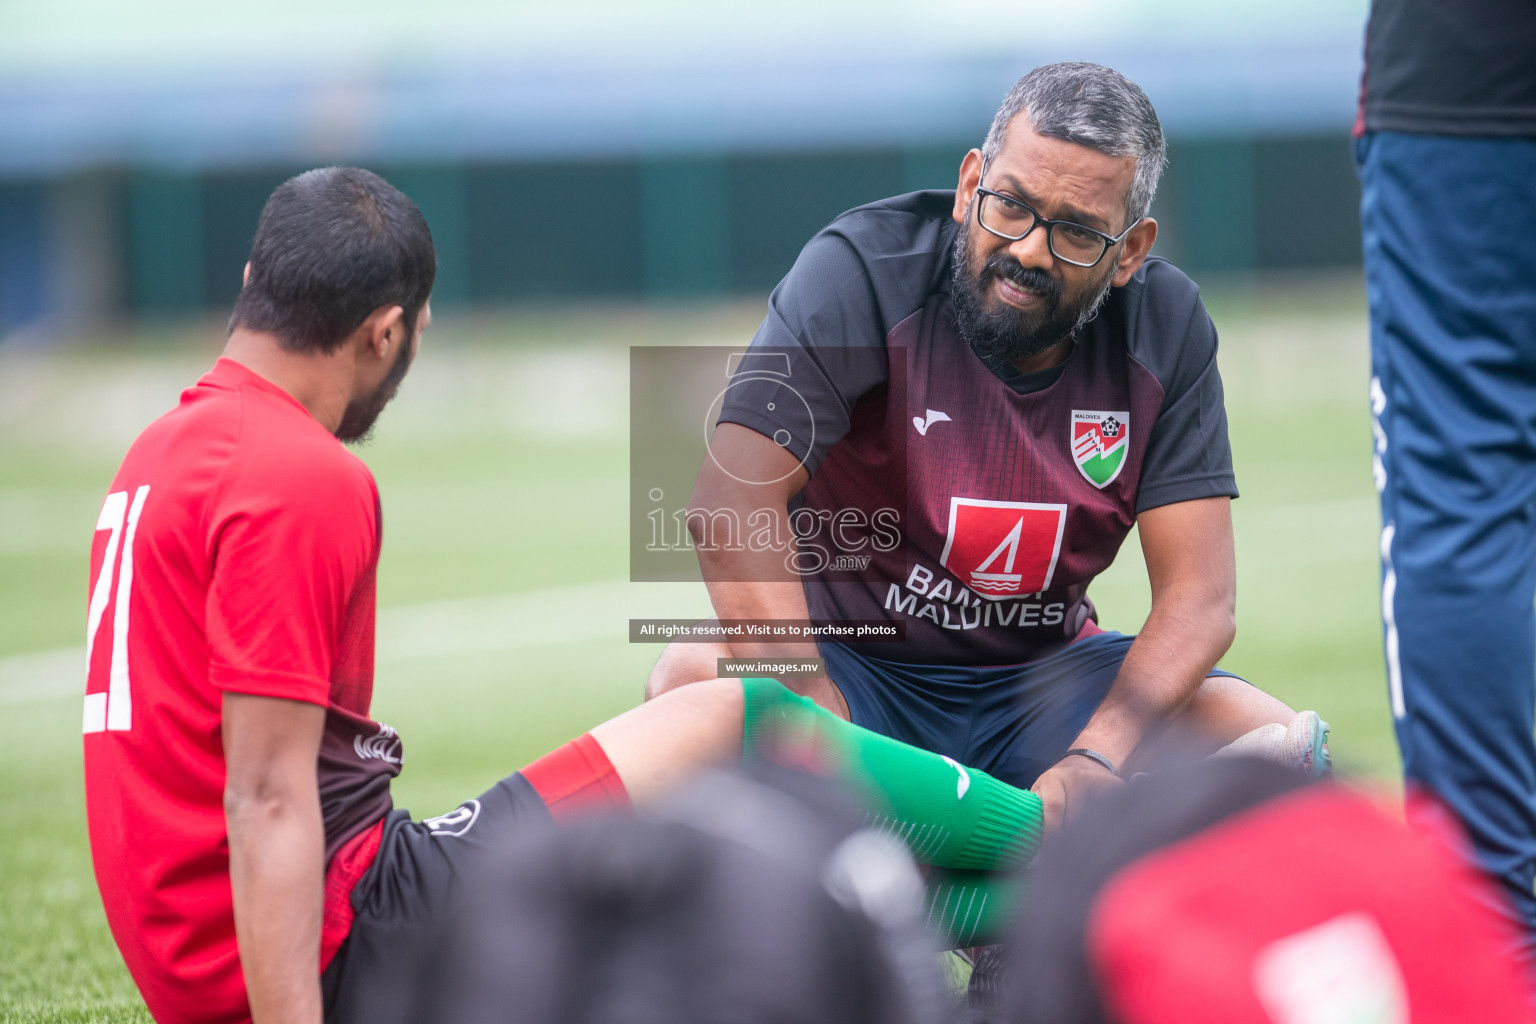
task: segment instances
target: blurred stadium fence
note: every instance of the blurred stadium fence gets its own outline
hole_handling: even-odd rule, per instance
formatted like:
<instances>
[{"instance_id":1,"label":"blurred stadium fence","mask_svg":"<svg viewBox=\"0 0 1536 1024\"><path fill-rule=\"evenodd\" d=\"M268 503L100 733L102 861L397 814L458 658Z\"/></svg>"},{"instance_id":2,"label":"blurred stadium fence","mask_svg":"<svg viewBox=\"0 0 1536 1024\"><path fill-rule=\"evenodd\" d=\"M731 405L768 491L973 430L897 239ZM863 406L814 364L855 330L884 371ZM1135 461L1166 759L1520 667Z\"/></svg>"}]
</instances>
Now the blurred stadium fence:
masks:
<instances>
[{"instance_id":1,"label":"blurred stadium fence","mask_svg":"<svg viewBox=\"0 0 1536 1024\"><path fill-rule=\"evenodd\" d=\"M1171 164L1154 212L1164 224L1158 250L1194 273L1357 264L1358 194L1346 146L1357 83L1365 0L1295 0L1280 11L1193 0L1084 0L1071 6L1032 0L1001 14L981 2L788 0L772 9L666 0L649 3L444 0L428 11L404 1L276 0L260 9L159 0L105 7L79 0L0 5L0 335L45 340L116 319L227 308L234 296L261 202L285 176L322 163L363 163L415 198L430 220L440 253L439 307L569 298L661 298L765 291L780 278L808 237L842 209L915 188L952 187L963 152L981 139L995 106L1017 75L1046 60L1089 59L1121 68L1149 92L1171 138Z\"/></svg>"}]
</instances>

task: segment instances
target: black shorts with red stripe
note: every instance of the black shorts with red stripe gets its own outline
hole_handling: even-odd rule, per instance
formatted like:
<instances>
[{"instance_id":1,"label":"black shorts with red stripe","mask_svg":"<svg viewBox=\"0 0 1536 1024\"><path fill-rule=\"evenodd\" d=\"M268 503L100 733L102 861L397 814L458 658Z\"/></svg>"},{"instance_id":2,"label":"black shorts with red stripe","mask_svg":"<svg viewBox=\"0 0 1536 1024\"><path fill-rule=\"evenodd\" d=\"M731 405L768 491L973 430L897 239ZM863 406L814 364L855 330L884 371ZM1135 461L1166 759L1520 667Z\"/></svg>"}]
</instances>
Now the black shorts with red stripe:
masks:
<instances>
[{"instance_id":1,"label":"black shorts with red stripe","mask_svg":"<svg viewBox=\"0 0 1536 1024\"><path fill-rule=\"evenodd\" d=\"M517 856L517 847L529 834L553 827L555 821L572 813L627 807L627 793L601 747L587 734L507 777L482 794L447 813L417 822L403 809L394 810L385 818L376 856L350 893L354 919L345 940L321 975L326 1021L334 1024L381 1024L426 1019L421 1013L430 998L433 957L466 895L461 891L462 879L495 870L495 864Z\"/></svg>"}]
</instances>

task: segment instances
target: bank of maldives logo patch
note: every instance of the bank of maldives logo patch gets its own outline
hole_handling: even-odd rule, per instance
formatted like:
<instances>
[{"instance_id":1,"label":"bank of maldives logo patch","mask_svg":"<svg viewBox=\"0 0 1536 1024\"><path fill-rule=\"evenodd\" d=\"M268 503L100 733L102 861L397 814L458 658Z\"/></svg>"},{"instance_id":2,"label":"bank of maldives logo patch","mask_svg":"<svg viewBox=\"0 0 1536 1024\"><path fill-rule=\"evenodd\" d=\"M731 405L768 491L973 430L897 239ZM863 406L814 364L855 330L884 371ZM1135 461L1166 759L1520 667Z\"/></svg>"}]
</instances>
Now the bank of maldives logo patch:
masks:
<instances>
[{"instance_id":1,"label":"bank of maldives logo patch","mask_svg":"<svg viewBox=\"0 0 1536 1024\"><path fill-rule=\"evenodd\" d=\"M952 497L947 537L940 562L976 594L995 600L1040 592L1050 587L1061 545L1068 505L994 501Z\"/></svg>"},{"instance_id":2,"label":"bank of maldives logo patch","mask_svg":"<svg viewBox=\"0 0 1536 1024\"><path fill-rule=\"evenodd\" d=\"M1129 448L1129 413L1124 411L1098 411L1072 410L1072 454L1077 467L1086 479L1096 487L1101 489L1117 478L1125 463Z\"/></svg>"}]
</instances>

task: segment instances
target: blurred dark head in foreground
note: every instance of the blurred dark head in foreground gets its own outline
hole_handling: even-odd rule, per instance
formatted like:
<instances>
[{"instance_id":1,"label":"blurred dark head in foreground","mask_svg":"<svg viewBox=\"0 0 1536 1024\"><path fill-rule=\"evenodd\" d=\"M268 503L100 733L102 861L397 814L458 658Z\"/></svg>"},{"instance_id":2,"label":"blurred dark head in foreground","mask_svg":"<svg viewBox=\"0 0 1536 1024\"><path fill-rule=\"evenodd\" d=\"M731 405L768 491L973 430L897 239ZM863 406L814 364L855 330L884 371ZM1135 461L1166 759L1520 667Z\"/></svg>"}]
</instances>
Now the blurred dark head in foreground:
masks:
<instances>
[{"instance_id":1,"label":"blurred dark head in foreground","mask_svg":"<svg viewBox=\"0 0 1536 1024\"><path fill-rule=\"evenodd\" d=\"M1013 944L998 1019L1014 1024L1205 1024L1333 1024L1339 1022L1438 1024L1524 1020L1527 1007L1504 924L1482 899L1493 895L1442 839L1416 834L1361 795L1330 785L1304 785L1294 774L1264 761L1235 759L1143 778L1087 811L1041 851L1030 874Z\"/></svg>"},{"instance_id":2,"label":"blurred dark head in foreground","mask_svg":"<svg viewBox=\"0 0 1536 1024\"><path fill-rule=\"evenodd\" d=\"M859 827L860 820L835 788L822 781L775 770L771 779L724 773L709 775L648 817L604 816L573 822L511 851L500 869L467 881L458 923L432 973L419 1019L481 1024L686 1024L690 1022L773 1022L777 1024L932 1024L950 1004L918 915L922 884L905 850L896 841Z\"/></svg>"}]
</instances>

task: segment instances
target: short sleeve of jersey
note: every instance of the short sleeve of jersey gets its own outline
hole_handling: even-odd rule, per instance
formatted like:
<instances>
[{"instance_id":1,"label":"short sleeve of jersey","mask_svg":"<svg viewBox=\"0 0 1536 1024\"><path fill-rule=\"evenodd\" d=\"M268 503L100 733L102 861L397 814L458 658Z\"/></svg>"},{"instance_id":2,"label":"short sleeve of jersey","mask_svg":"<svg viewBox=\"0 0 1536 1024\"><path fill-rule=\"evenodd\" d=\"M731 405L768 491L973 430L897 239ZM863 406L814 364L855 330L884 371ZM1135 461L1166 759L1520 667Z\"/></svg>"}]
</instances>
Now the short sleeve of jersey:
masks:
<instances>
[{"instance_id":1,"label":"short sleeve of jersey","mask_svg":"<svg viewBox=\"0 0 1536 1024\"><path fill-rule=\"evenodd\" d=\"M1228 434L1222 383L1217 365L1217 333L1194 284L1168 263L1157 260L1148 262L1141 295L1130 303L1129 318L1133 341L1132 355L1152 371L1164 388L1164 402L1151 433L1143 463L1136 512L1179 502L1210 497L1238 495Z\"/></svg>"},{"instance_id":2,"label":"short sleeve of jersey","mask_svg":"<svg viewBox=\"0 0 1536 1024\"><path fill-rule=\"evenodd\" d=\"M887 373L884 336L867 273L849 241L839 234L821 233L807 245L791 271L772 294L767 315L733 376L719 420L743 425L778 441L814 473L830 448L848 432L852 407L861 397L885 380Z\"/></svg>"},{"instance_id":3,"label":"short sleeve of jersey","mask_svg":"<svg viewBox=\"0 0 1536 1024\"><path fill-rule=\"evenodd\" d=\"M300 451L282 465L256 459L231 466L210 525L212 579L207 592L206 609L210 680L218 690L297 700L324 705L329 702L334 654L350 600L377 556L377 496L366 470L347 453L337 450L320 459L305 459Z\"/></svg>"},{"instance_id":4,"label":"short sleeve of jersey","mask_svg":"<svg viewBox=\"0 0 1536 1024\"><path fill-rule=\"evenodd\" d=\"M920 307L941 280L954 230L948 218L953 192L917 192L849 211L812 238L771 296L768 313L728 386L719 421L741 424L778 441L814 474L830 449L848 433L853 405L887 381L889 368L885 337L898 322Z\"/></svg>"}]
</instances>

